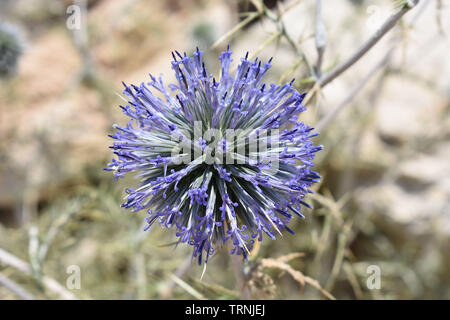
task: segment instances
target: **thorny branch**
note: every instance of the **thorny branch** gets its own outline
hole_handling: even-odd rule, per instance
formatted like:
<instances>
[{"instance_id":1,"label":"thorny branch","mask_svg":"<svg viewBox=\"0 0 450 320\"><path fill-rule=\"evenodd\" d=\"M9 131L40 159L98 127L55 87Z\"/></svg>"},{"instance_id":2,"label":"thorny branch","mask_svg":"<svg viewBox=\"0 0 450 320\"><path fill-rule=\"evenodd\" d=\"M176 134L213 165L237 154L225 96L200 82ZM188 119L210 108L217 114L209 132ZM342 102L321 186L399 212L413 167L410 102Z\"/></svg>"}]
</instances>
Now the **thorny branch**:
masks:
<instances>
[{"instance_id":1,"label":"thorny branch","mask_svg":"<svg viewBox=\"0 0 450 320\"><path fill-rule=\"evenodd\" d=\"M419 0L413 0L409 1L405 1L401 9L396 13L387 19L379 29L352 55L318 81L318 85L322 88L344 72L350 67L354 64L362 57L389 31L394 27L397 23L407 12L418 4Z\"/></svg>"},{"instance_id":2,"label":"thorny branch","mask_svg":"<svg viewBox=\"0 0 450 320\"><path fill-rule=\"evenodd\" d=\"M381 39L393 28L404 15L418 4L420 0L404 0L400 1L400 9L386 20L377 31L348 58L342 62L328 73L321 75L321 66L323 62L323 55L326 45L326 30L321 16L322 6L321 1L317 0L316 5L316 17L315 38L318 55L318 59L315 67L313 67L300 47L290 36L282 20L283 15L289 10L297 5L301 0L294 1L287 6L283 11L279 9L277 14L267 8L262 1L254 0L250 1L255 5L258 11L250 16L214 43L213 48L215 48L222 42L228 39L234 34L254 19L264 17L276 24L279 33L275 33L269 40L265 42L264 46L271 42L279 36L285 38L289 45L294 49L300 60L304 62L307 66L311 75L315 78L313 87L309 92L304 101L305 106L316 95L318 91L334 80L357 62ZM262 50L262 46L257 50Z\"/></svg>"},{"instance_id":3,"label":"thorny branch","mask_svg":"<svg viewBox=\"0 0 450 320\"><path fill-rule=\"evenodd\" d=\"M343 101L332 110L325 115L315 126L318 131L322 130L328 125L331 120L335 118L340 111L353 100L353 99L374 75L386 65L390 58L393 51L393 47L368 73L363 79L358 82L358 84L353 87Z\"/></svg>"}]
</instances>

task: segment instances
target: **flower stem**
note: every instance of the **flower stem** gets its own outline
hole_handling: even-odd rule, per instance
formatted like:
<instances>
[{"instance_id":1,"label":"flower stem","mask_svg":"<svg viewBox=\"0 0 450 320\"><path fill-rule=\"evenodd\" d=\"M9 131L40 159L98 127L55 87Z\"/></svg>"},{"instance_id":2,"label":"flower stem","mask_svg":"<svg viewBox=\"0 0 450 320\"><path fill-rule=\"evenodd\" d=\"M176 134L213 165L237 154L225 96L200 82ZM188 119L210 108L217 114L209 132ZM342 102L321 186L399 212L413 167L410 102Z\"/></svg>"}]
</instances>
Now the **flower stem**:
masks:
<instances>
[{"instance_id":1,"label":"flower stem","mask_svg":"<svg viewBox=\"0 0 450 320\"><path fill-rule=\"evenodd\" d=\"M232 254L231 257L231 261L233 268L235 276L236 282L236 288L240 293L240 299L244 300L248 300L251 299L251 292L250 288L248 284L248 280L247 276L244 271L245 264L244 263L242 259L242 256L237 256L239 255Z\"/></svg>"}]
</instances>

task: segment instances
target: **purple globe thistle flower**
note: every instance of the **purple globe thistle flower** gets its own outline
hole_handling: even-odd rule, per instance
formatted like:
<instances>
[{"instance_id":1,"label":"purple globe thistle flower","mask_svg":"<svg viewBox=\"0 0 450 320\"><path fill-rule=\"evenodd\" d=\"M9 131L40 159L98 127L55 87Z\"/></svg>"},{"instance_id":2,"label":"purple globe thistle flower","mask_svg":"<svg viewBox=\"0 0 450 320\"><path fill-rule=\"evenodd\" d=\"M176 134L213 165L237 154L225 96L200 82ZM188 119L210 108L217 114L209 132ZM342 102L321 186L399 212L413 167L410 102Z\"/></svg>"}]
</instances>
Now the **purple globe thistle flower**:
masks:
<instances>
[{"instance_id":1,"label":"purple globe thistle flower","mask_svg":"<svg viewBox=\"0 0 450 320\"><path fill-rule=\"evenodd\" d=\"M118 131L111 137L117 140L111 147L119 159L113 159L105 170L113 171L116 179L128 172L136 172L141 181L140 188L126 190L127 200L122 206L133 211L148 210L146 231L157 220L162 227L175 227L178 241L194 246L193 257L197 257L200 265L204 256L205 260L228 241L232 242L231 254L241 254L246 258L255 241L262 241L264 233L273 239L284 230L293 233L288 225L294 214L302 217L301 206L311 207L304 201L306 194L312 192L308 188L320 178L312 169L314 155L322 146L314 146L310 139L316 135L312 128L297 120L299 114L305 110L302 101L305 95L297 92L292 83L266 86L261 80L271 66L270 61L263 63L257 59L250 61L247 54L241 61L234 75L230 75L231 52L229 48L220 55L221 75L219 80L208 74L202 59L202 52L197 49L191 57L174 52L172 65L178 83L165 86L161 77L157 79L150 74L151 81L147 84L125 86L124 94L129 98L128 104L121 107L124 113L131 118L126 127L114 126Z\"/></svg>"}]
</instances>

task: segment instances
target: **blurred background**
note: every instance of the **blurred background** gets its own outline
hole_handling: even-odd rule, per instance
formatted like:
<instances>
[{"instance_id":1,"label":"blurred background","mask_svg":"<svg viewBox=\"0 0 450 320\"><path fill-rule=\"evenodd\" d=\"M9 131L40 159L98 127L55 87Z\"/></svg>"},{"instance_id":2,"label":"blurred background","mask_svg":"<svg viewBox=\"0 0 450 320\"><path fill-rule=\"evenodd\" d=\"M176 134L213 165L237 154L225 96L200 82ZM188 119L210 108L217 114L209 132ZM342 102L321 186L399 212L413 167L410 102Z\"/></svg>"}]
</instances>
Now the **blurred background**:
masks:
<instances>
[{"instance_id":1,"label":"blurred background","mask_svg":"<svg viewBox=\"0 0 450 320\"><path fill-rule=\"evenodd\" d=\"M156 225L148 232L142 231L145 212L131 213L121 208L125 188L138 184L132 176L115 183L111 174L102 170L112 158L110 134L114 123L125 124L127 120L118 106L123 103L121 81L137 84L149 81L148 73L163 74L166 83L174 80L170 63L172 50L192 52L197 45L203 50L209 71L219 75L218 55L230 43L235 64L246 51L265 60L274 57L266 82L289 82L293 77L299 92L314 91L315 78L330 71L357 51L391 15L399 10L399 1L342 0L324 1L318 18L317 1L183 0L154 1L134 0L114 1L0 0L0 299L55 299L68 298L91 299L224 299L241 298L244 287L249 297L260 299L450 299L450 62L449 57L450 1L423 0L409 12L366 54L337 78L316 92L300 119L313 126L318 125L321 133L314 142L325 147L316 157L316 170L324 177L308 200L315 208L305 211L306 220L295 219L291 224L296 235L287 234L274 242L267 238L243 267L223 249L211 259L201 281L202 266L191 263L191 247L179 246L175 251L173 230L162 230ZM317 47L318 39L324 48L320 64ZM72 277L78 274L79 286L71 286ZM316 39L318 29L323 37Z\"/></svg>"}]
</instances>

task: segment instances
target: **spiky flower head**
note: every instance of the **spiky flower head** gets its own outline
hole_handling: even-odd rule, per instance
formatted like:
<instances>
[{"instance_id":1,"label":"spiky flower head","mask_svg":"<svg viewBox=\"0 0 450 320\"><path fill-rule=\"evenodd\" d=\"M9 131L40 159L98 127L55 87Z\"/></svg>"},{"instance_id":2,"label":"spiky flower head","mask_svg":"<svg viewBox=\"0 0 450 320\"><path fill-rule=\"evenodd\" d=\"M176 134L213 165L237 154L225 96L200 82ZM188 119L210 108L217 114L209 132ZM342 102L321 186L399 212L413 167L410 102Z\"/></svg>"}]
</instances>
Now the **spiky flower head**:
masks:
<instances>
[{"instance_id":1,"label":"spiky flower head","mask_svg":"<svg viewBox=\"0 0 450 320\"><path fill-rule=\"evenodd\" d=\"M305 95L298 93L291 82L283 85L266 85L261 81L271 65L270 61L263 63L257 59L250 61L247 54L241 61L234 75L230 74L231 54L229 48L220 55L221 73L219 81L208 73L202 60L202 52L197 49L192 57L175 52L171 63L178 83L165 86L160 76L158 80L150 74L151 81L147 84L125 86L124 94L129 98L127 106L121 106L124 113L131 118L126 127L116 126L117 132L111 137L117 140L111 147L119 159L113 159L106 169L114 172L117 179L128 172L136 172L141 181L140 188L126 190L127 200L122 206L133 211L148 210L147 229L157 220L162 227L174 227L179 241L194 246L193 255L201 263L203 255L206 263L213 251L230 241L233 246L229 253L247 256L255 241L262 241L264 233L273 238L285 230L292 233L288 225L293 215L304 216L300 213L302 206L310 207L303 201L312 184L318 181L319 175L312 170L314 154L322 147L313 145L310 139L315 135L312 128L297 120L299 114L305 110L302 101Z\"/></svg>"},{"instance_id":2,"label":"spiky flower head","mask_svg":"<svg viewBox=\"0 0 450 320\"><path fill-rule=\"evenodd\" d=\"M13 25L4 23L0 23L0 77L6 77L14 75L16 71L17 67L18 61L23 52L24 48L24 42L23 37L20 31Z\"/></svg>"}]
</instances>

